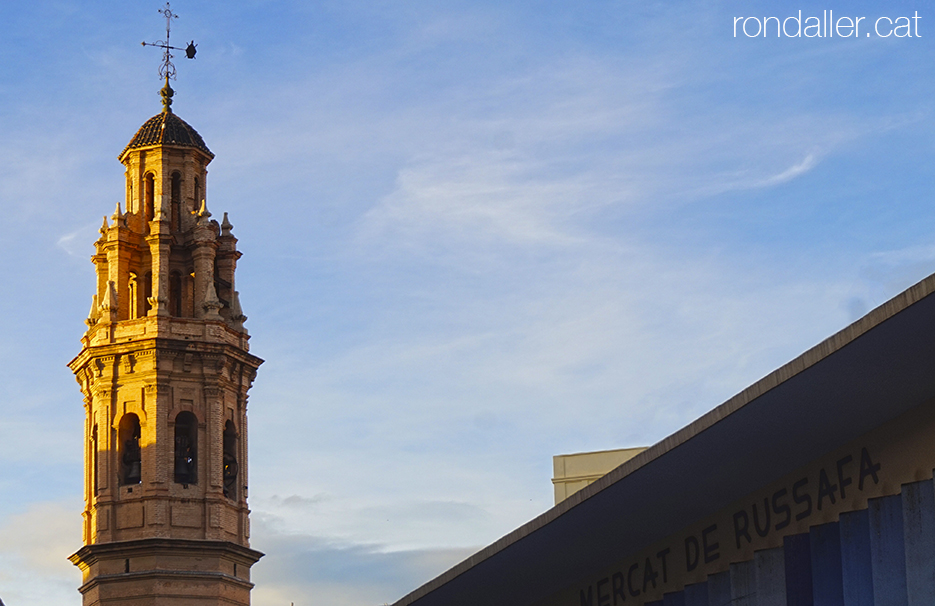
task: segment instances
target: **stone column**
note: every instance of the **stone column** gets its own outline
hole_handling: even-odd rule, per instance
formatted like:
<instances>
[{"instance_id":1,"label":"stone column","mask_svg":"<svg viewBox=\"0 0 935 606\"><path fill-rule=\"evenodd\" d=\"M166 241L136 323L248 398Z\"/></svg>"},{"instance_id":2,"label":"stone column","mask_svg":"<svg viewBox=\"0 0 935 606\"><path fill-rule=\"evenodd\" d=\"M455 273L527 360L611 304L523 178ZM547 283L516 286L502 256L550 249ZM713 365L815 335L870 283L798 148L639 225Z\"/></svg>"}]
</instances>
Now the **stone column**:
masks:
<instances>
[{"instance_id":1,"label":"stone column","mask_svg":"<svg viewBox=\"0 0 935 606\"><path fill-rule=\"evenodd\" d=\"M124 320L129 318L129 271L130 251L126 242L127 230L123 223L123 216L118 213L113 216L118 217L114 222L109 231L109 241L106 245L107 265L107 280L113 282L116 290L117 300L117 313L113 320Z\"/></svg>"},{"instance_id":2,"label":"stone column","mask_svg":"<svg viewBox=\"0 0 935 606\"><path fill-rule=\"evenodd\" d=\"M223 540L222 521L224 501L223 492L223 408L221 398L221 392L216 381L206 379L203 388L204 406L206 422L206 442L207 450L205 459L207 474L205 497L207 520L206 529L206 538L213 540Z\"/></svg>"},{"instance_id":3,"label":"stone column","mask_svg":"<svg viewBox=\"0 0 935 606\"><path fill-rule=\"evenodd\" d=\"M170 475L174 469L171 465L174 442L168 431L168 412L171 407L172 393L172 385L168 379L160 377L154 384L148 384L144 386L145 397L144 404L147 420L145 453L149 456L144 459L144 481L148 476L149 480L144 488L144 493L149 497L155 497L146 504L144 525L146 536L153 537L167 537L172 535L168 526L169 516L167 497L169 490ZM158 369L159 360L158 351L154 362Z\"/></svg>"},{"instance_id":4,"label":"stone column","mask_svg":"<svg viewBox=\"0 0 935 606\"><path fill-rule=\"evenodd\" d=\"M192 253L195 272L194 285L194 311L195 317L200 319L206 316L205 304L208 298L209 286L213 293L214 276L214 266L216 254L217 243L210 225L200 225L196 229L196 246Z\"/></svg>"},{"instance_id":5,"label":"stone column","mask_svg":"<svg viewBox=\"0 0 935 606\"><path fill-rule=\"evenodd\" d=\"M168 283L170 244L171 237L168 231L168 226L166 222L157 219L150 222L151 234L146 240L149 246L152 260L151 266L152 278L152 293L148 301L151 307L148 316L169 316L168 301Z\"/></svg>"},{"instance_id":6,"label":"stone column","mask_svg":"<svg viewBox=\"0 0 935 606\"><path fill-rule=\"evenodd\" d=\"M209 492L220 494L223 492L223 427L224 423L223 410L221 399L221 392L215 381L207 382L203 388L206 415L208 455L206 459L207 467Z\"/></svg>"},{"instance_id":7,"label":"stone column","mask_svg":"<svg viewBox=\"0 0 935 606\"><path fill-rule=\"evenodd\" d=\"M146 384L144 388L145 399L143 403L148 425L145 438L146 446L151 454L148 461L143 461L147 472L145 476L149 478L149 484L154 485L148 488L147 492L153 490L164 491L168 478L168 462L170 457L169 448L171 440L167 439L168 435L168 428L167 421L168 411L171 407L171 383L166 379L161 379L154 383Z\"/></svg>"}]
</instances>

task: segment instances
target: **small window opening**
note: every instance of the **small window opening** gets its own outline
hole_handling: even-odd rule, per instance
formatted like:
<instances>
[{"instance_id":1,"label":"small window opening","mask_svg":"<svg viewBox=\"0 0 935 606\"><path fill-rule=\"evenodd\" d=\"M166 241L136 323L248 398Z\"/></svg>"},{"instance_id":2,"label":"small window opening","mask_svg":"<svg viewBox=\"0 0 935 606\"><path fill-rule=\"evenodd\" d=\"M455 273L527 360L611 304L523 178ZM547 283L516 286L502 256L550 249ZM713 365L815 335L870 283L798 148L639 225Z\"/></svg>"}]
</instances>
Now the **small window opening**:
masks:
<instances>
[{"instance_id":1,"label":"small window opening","mask_svg":"<svg viewBox=\"0 0 935 606\"><path fill-rule=\"evenodd\" d=\"M125 559L125 573L129 573L130 571L130 564L129 559Z\"/></svg>"},{"instance_id":2,"label":"small window opening","mask_svg":"<svg viewBox=\"0 0 935 606\"><path fill-rule=\"evenodd\" d=\"M169 307L170 315L177 317L182 317L182 281L180 272L175 271L170 274L169 287Z\"/></svg>"},{"instance_id":3,"label":"small window opening","mask_svg":"<svg viewBox=\"0 0 935 606\"><path fill-rule=\"evenodd\" d=\"M190 211L196 211L200 208L201 196L201 188L199 179L196 176L194 179L194 190L193 205Z\"/></svg>"},{"instance_id":4,"label":"small window opening","mask_svg":"<svg viewBox=\"0 0 935 606\"><path fill-rule=\"evenodd\" d=\"M175 482L186 485L197 483L196 473L197 469L197 419L191 412L185 411L178 414L175 421L175 461L174 470Z\"/></svg>"},{"instance_id":5,"label":"small window opening","mask_svg":"<svg viewBox=\"0 0 935 606\"><path fill-rule=\"evenodd\" d=\"M98 486L98 449L99 445L98 436L98 425L94 424L92 431L90 449L91 447L91 469L93 494L97 495L99 487Z\"/></svg>"},{"instance_id":6,"label":"small window opening","mask_svg":"<svg viewBox=\"0 0 935 606\"><path fill-rule=\"evenodd\" d=\"M171 227L173 231L179 231L181 228L181 216L182 212L181 205L181 176L178 172L174 172L172 176L171 189Z\"/></svg>"},{"instance_id":7,"label":"small window opening","mask_svg":"<svg viewBox=\"0 0 935 606\"><path fill-rule=\"evenodd\" d=\"M236 455L237 449L237 436L233 421L226 421L223 437L223 471L224 495L231 499L236 499L236 488L238 477L239 468Z\"/></svg>"},{"instance_id":8,"label":"small window opening","mask_svg":"<svg viewBox=\"0 0 935 606\"><path fill-rule=\"evenodd\" d=\"M187 301L188 313L190 317L196 317L195 296L195 275L194 268L188 271L188 276L186 280L187 284Z\"/></svg>"},{"instance_id":9,"label":"small window opening","mask_svg":"<svg viewBox=\"0 0 935 606\"><path fill-rule=\"evenodd\" d=\"M118 427L118 435L120 447L120 485L131 485L141 483L141 450L140 446L141 430L139 419L136 414L128 413L121 420Z\"/></svg>"},{"instance_id":10,"label":"small window opening","mask_svg":"<svg viewBox=\"0 0 935 606\"><path fill-rule=\"evenodd\" d=\"M147 173L144 178L144 193L145 215L146 222L154 219L155 215L154 200L155 200L154 189L154 175L151 173Z\"/></svg>"}]
</instances>

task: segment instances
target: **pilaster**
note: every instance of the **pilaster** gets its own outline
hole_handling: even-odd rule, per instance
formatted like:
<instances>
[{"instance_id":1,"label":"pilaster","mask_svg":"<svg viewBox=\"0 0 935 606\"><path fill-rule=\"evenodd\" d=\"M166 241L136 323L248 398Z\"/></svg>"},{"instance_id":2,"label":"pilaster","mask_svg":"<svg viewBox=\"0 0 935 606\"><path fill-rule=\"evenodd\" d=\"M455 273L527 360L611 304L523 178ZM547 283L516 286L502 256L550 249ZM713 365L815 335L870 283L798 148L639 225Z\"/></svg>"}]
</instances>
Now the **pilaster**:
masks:
<instances>
[{"instance_id":1,"label":"pilaster","mask_svg":"<svg viewBox=\"0 0 935 606\"><path fill-rule=\"evenodd\" d=\"M152 278L152 295L148 300L150 307L148 315L165 317L169 315L168 300L169 259L170 253L171 236L168 231L168 223L162 218L157 218L150 222L150 235L146 239L150 249Z\"/></svg>"}]
</instances>

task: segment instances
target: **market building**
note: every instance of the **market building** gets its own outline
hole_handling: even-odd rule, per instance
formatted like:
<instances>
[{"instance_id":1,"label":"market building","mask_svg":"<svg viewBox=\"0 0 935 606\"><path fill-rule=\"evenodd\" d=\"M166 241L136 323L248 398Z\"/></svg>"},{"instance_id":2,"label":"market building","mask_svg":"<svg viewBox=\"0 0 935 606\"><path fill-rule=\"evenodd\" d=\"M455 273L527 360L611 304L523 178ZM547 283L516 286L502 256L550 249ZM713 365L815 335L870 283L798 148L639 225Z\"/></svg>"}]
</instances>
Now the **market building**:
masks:
<instances>
[{"instance_id":1,"label":"market building","mask_svg":"<svg viewBox=\"0 0 935 606\"><path fill-rule=\"evenodd\" d=\"M767 376L692 423L561 500L557 505L396 602L395 606L659 606L866 606L935 605L935 274L923 280Z\"/></svg>"}]
</instances>

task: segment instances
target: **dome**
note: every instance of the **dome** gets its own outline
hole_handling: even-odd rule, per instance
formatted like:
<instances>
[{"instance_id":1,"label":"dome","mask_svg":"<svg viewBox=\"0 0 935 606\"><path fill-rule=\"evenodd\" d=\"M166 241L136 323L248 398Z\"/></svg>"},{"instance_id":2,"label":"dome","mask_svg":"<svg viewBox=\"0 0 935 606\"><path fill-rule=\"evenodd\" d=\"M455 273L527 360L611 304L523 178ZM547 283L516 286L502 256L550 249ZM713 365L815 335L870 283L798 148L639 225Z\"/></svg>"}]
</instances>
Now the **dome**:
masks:
<instances>
[{"instance_id":1,"label":"dome","mask_svg":"<svg viewBox=\"0 0 935 606\"><path fill-rule=\"evenodd\" d=\"M197 148L213 158L214 154L208 149L204 141L197 131L172 112L162 112L146 121L139 129L126 147L121 153L119 157L123 157L128 150L138 148L156 145L166 145Z\"/></svg>"}]
</instances>

